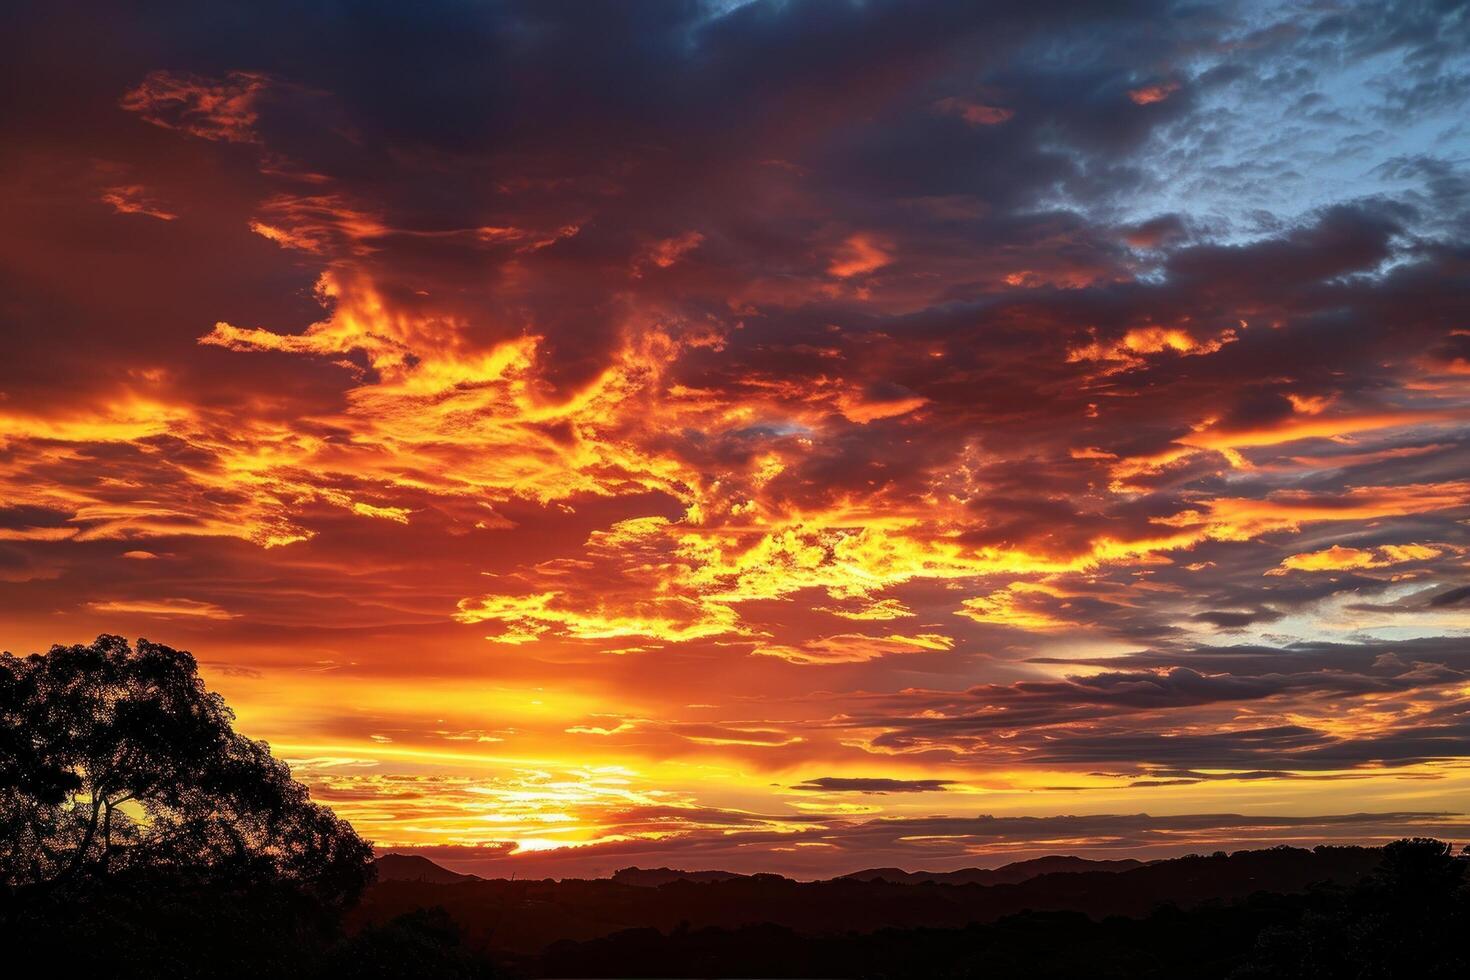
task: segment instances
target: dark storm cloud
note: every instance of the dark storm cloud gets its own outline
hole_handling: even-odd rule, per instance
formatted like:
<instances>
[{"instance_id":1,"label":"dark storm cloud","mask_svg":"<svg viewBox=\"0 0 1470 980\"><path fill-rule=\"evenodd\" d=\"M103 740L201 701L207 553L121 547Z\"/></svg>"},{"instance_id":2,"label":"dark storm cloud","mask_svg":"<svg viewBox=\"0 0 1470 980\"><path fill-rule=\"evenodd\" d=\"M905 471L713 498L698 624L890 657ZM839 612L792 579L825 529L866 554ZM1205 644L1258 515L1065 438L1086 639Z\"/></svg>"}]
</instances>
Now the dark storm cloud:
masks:
<instances>
[{"instance_id":1,"label":"dark storm cloud","mask_svg":"<svg viewBox=\"0 0 1470 980\"><path fill-rule=\"evenodd\" d=\"M1245 611L1213 610L1195 614L1192 618L1197 621L1209 623L1223 629L1234 629L1258 623L1267 623L1282 619L1282 613L1271 609L1257 609Z\"/></svg>"},{"instance_id":2,"label":"dark storm cloud","mask_svg":"<svg viewBox=\"0 0 1470 980\"><path fill-rule=\"evenodd\" d=\"M1399 640L1374 640L1358 643L1319 641L1294 642L1280 647L1261 644L1234 644L1226 646L1190 647L1187 651L1149 650L1096 660L1079 659L1035 658L1038 663L1105 665L1115 667L1164 668L1184 657L1199 670L1245 676L1279 673L1360 672L1377 669L1391 673L1402 672L1411 662L1441 665L1459 671L1470 670L1470 641L1462 637L1424 637Z\"/></svg>"},{"instance_id":3,"label":"dark storm cloud","mask_svg":"<svg viewBox=\"0 0 1470 980\"><path fill-rule=\"evenodd\" d=\"M828 792L891 793L944 791L953 782L945 780L925 779L865 778L822 777L807 780L792 787L793 789Z\"/></svg>"},{"instance_id":4,"label":"dark storm cloud","mask_svg":"<svg viewBox=\"0 0 1470 980\"><path fill-rule=\"evenodd\" d=\"M836 724L870 732L876 748L903 751L946 750L951 762L993 765L999 757L1018 764L1084 765L1138 761L1163 769L1213 768L1255 771L1282 766L1306 771L1376 765L1391 767L1463 755L1465 702L1455 693L1470 675L1470 647L1461 639L1444 638L1361 644L1302 644L1289 647L1240 646L1152 651L1094 661L1107 670L1057 681L1025 681L976 687L962 693L915 691L869 697ZM1331 706L1372 694L1381 706L1395 705L1398 718L1367 739L1331 733ZM1269 716L1272 703L1323 714L1321 727L1304 724L1250 725L1235 707L1254 703L1254 717ZM1080 661L1036 658L1042 662L1076 664ZM1199 779L1179 772L1172 779Z\"/></svg>"},{"instance_id":5,"label":"dark storm cloud","mask_svg":"<svg viewBox=\"0 0 1470 980\"><path fill-rule=\"evenodd\" d=\"M1470 598L1470 586L1462 586L1434 595L1428 599L1428 605L1433 608L1439 608L1461 604Z\"/></svg>"}]
</instances>

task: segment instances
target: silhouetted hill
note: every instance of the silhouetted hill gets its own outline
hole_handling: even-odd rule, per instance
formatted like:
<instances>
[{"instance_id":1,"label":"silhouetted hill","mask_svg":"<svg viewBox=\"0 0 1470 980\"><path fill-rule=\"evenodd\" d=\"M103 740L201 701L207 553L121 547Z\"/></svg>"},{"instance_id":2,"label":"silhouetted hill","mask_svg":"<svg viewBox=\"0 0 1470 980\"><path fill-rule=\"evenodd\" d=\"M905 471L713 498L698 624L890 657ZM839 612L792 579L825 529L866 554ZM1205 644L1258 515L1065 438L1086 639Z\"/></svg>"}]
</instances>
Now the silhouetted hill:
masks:
<instances>
[{"instance_id":1,"label":"silhouetted hill","mask_svg":"<svg viewBox=\"0 0 1470 980\"><path fill-rule=\"evenodd\" d=\"M482 880L478 876L453 872L419 855L390 853L377 858L374 862L379 882L400 881L440 884L449 884Z\"/></svg>"},{"instance_id":2,"label":"silhouetted hill","mask_svg":"<svg viewBox=\"0 0 1470 980\"><path fill-rule=\"evenodd\" d=\"M1332 978L1443 980L1470 976L1470 888L1465 884L1468 857L1453 857L1451 846L1434 839L1399 840L1379 851L1312 852L1318 871L1339 871L1352 881L1347 884L1317 883L1307 890L1284 893L1257 890L1242 898L1186 904L1161 903L1145 915L1090 915L1077 911L1024 911L960 927L892 927L875 930L806 932L777 923L721 927L632 928L589 941L558 941L536 956L506 961L524 975L540 977L819 977L879 980L923 977L950 980L1178 980L1326 980ZM1221 873L1228 889L1255 881L1299 882L1307 852L1266 852L1170 862L1162 879L1141 876L1134 882L1196 887L1200 872ZM973 887L926 884L899 886L916 898L931 892L966 892ZM1364 853L1378 860L1368 874L1355 874L1353 866ZM1084 876L1063 873L1049 876L1053 881ZM1113 876L1114 884L1137 872L1122 872Z\"/></svg>"},{"instance_id":3,"label":"silhouetted hill","mask_svg":"<svg viewBox=\"0 0 1470 980\"><path fill-rule=\"evenodd\" d=\"M643 887L657 887L677 881L704 882L725 881L746 876L731 872L714 870L691 872L667 868L645 869L631 867L617 870L610 880L622 884Z\"/></svg>"},{"instance_id":4,"label":"silhouetted hill","mask_svg":"<svg viewBox=\"0 0 1470 980\"><path fill-rule=\"evenodd\" d=\"M993 869L968 868L947 872L933 872L925 871L909 872L894 868L881 868L869 869L842 876L847 879L915 884L927 882L950 884L982 884L986 885L1019 883L1043 874L1092 871L1127 871L1143 866L1145 862L1132 859L1106 860L1093 860L1071 856L1048 856L1009 864Z\"/></svg>"},{"instance_id":5,"label":"silhouetted hill","mask_svg":"<svg viewBox=\"0 0 1470 980\"><path fill-rule=\"evenodd\" d=\"M864 934L884 929L953 928L992 922L1023 911L1076 913L1096 920L1108 916L1143 917L1164 904L1187 908L1208 902L1232 902L1259 892L1298 893L1317 883L1350 885L1362 879L1380 860L1379 850L1354 847L1323 847L1312 850L1281 848L1164 860L1125 870L1062 871L1040 874L1019 882L993 884L922 881L914 883L842 878L817 882L799 882L772 875L739 876L716 881L692 881L682 876L656 887L613 880L479 880L447 886L426 882L385 880L371 888L357 914L359 921L382 922L416 908L440 906L461 926L471 946L531 956L560 941L587 942L627 930L736 930L765 924L805 936Z\"/></svg>"}]
</instances>

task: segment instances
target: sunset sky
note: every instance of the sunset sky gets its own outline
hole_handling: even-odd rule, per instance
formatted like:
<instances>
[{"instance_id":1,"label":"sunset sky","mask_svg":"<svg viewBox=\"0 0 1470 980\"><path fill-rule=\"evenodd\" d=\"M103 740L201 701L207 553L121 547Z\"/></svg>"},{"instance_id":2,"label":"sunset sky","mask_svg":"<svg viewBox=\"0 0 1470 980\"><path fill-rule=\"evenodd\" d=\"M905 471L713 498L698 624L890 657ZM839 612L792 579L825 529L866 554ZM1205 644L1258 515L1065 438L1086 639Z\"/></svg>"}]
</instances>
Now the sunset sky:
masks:
<instances>
[{"instance_id":1,"label":"sunset sky","mask_svg":"<svg viewBox=\"0 0 1470 980\"><path fill-rule=\"evenodd\" d=\"M369 839L481 874L590 875L633 864L823 876L878 865L951 869L1049 853L1158 855L1279 842L1470 836L1470 25L1464 3L880 2L451 2L31 5L6 17L0 72L0 647L21 654L114 632L192 650L239 720Z\"/></svg>"}]
</instances>

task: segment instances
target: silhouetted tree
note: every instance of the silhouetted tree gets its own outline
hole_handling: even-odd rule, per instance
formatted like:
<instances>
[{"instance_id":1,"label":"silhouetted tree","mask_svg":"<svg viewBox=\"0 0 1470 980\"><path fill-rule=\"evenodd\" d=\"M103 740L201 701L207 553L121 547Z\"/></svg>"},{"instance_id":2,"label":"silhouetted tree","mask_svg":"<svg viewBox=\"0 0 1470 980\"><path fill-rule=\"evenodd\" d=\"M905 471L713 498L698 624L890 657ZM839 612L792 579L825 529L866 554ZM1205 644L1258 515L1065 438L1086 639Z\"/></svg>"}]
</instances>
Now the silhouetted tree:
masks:
<instances>
[{"instance_id":1,"label":"silhouetted tree","mask_svg":"<svg viewBox=\"0 0 1470 980\"><path fill-rule=\"evenodd\" d=\"M233 714L218 695L205 690L192 655L140 639L134 651L121 636L101 635L93 645L57 646L43 656L0 655L0 879L9 886L82 891L110 877L140 870L198 876L212 883L287 882L334 906L351 901L371 878L371 847L329 809L315 804L265 744L233 732Z\"/></svg>"},{"instance_id":2,"label":"silhouetted tree","mask_svg":"<svg viewBox=\"0 0 1470 980\"><path fill-rule=\"evenodd\" d=\"M1351 889L1318 889L1296 923L1262 931L1251 959L1236 975L1243 978L1390 980L1394 978L1450 978L1470 975L1470 950L1463 938L1470 933L1470 896L1465 883L1466 859L1453 857L1451 845L1428 837L1399 840L1384 846L1381 864L1368 878Z\"/></svg>"},{"instance_id":3,"label":"silhouetted tree","mask_svg":"<svg viewBox=\"0 0 1470 980\"><path fill-rule=\"evenodd\" d=\"M325 956L341 938L341 913L373 878L371 846L327 808L316 804L264 744L236 734L224 700L204 688L192 655L140 639L135 650L121 637L103 635L94 644L52 648L49 653L22 658L0 653L0 949L24 948L35 961L62 964L75 973L164 980L326 977Z\"/></svg>"}]
</instances>

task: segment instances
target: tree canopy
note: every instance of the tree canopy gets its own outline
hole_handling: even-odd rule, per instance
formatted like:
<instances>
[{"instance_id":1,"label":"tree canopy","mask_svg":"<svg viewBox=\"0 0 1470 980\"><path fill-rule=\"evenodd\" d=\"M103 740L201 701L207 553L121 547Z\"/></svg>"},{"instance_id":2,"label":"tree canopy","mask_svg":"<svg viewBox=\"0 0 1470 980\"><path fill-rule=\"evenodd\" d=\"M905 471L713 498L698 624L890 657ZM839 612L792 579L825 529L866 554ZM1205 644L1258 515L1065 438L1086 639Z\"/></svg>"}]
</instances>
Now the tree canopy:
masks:
<instances>
[{"instance_id":1,"label":"tree canopy","mask_svg":"<svg viewBox=\"0 0 1470 980\"><path fill-rule=\"evenodd\" d=\"M468 980L489 975L486 959L460 944L454 924L426 913L347 934L343 915L374 877L371 847L327 807L316 804L265 744L234 732L232 713L219 695L205 689L192 654L141 639L132 648L122 636L103 635L90 645L60 646L28 658L0 653L0 949L24 949L31 962L64 963L73 974L104 973L114 980L308 980L400 976Z\"/></svg>"},{"instance_id":2,"label":"tree canopy","mask_svg":"<svg viewBox=\"0 0 1470 980\"><path fill-rule=\"evenodd\" d=\"M90 645L54 646L48 653L22 657L0 653L0 879L8 886L81 891L116 875L147 870L196 877L214 884L288 883L334 906L350 901L372 877L371 846L326 807L316 804L264 742L249 739L233 731L233 714L220 696L205 689L192 654L140 639L134 650L121 636L103 635Z\"/></svg>"}]
</instances>

